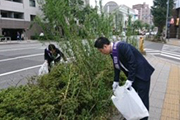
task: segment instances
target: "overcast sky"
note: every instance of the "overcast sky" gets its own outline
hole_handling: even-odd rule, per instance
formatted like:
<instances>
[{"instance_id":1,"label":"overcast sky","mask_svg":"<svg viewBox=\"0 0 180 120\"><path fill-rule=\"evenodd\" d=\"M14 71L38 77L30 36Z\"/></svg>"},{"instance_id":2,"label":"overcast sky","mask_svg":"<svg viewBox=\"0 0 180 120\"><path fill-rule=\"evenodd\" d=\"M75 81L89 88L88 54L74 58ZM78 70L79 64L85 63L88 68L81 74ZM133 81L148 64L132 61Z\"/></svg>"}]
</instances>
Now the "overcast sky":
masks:
<instances>
[{"instance_id":1,"label":"overcast sky","mask_svg":"<svg viewBox=\"0 0 180 120\"><path fill-rule=\"evenodd\" d=\"M153 5L153 0L102 0L102 5L104 6L107 2L112 1L114 1L119 5L123 4L131 8L132 8L132 5L139 4L143 4L145 2L147 5L148 3L150 7L151 6ZM90 4L91 6L95 6L95 0L90 0ZM98 1L100 0L96 0Z\"/></svg>"}]
</instances>

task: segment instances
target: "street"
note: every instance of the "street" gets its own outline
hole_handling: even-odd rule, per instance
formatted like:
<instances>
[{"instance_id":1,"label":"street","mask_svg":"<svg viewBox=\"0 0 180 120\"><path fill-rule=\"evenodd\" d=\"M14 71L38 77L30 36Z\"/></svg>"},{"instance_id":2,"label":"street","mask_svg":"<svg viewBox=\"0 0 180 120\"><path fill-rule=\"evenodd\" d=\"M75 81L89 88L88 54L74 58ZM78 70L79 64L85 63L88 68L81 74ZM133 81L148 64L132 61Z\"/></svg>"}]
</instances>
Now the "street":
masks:
<instances>
[{"instance_id":1,"label":"street","mask_svg":"<svg viewBox=\"0 0 180 120\"><path fill-rule=\"evenodd\" d=\"M38 70L40 66L43 62L44 61L43 54L44 48L46 48L46 46L41 43L37 42L33 43L21 43L15 42L17 43L7 44L0 44L0 89L6 88L10 86L22 85L27 83L27 78L33 75L37 75L38 74Z\"/></svg>"},{"instance_id":2,"label":"street","mask_svg":"<svg viewBox=\"0 0 180 120\"><path fill-rule=\"evenodd\" d=\"M146 53L148 53L156 56L159 57L166 59L172 60L176 62L180 62L180 46L179 48L178 43L177 45L165 44L161 43L157 43L153 42L145 41L145 49ZM176 42L180 43L179 42L179 41L176 40Z\"/></svg>"}]
</instances>

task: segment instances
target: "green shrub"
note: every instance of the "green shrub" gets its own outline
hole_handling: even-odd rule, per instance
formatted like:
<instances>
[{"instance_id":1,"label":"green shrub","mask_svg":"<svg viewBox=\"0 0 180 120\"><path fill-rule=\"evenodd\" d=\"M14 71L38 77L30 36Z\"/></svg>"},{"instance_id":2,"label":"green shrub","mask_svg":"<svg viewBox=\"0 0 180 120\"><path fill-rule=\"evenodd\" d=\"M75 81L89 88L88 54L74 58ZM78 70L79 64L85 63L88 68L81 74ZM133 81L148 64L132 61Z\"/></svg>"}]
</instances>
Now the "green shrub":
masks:
<instances>
[{"instance_id":1,"label":"green shrub","mask_svg":"<svg viewBox=\"0 0 180 120\"><path fill-rule=\"evenodd\" d=\"M16 87L9 88L0 92L0 118L4 120L17 119L17 120L21 119L28 120L28 119L43 120L67 119L71 120L76 119L80 120L83 119L92 120L95 118L98 120L102 117L108 119L108 114L112 105L110 98L112 94L112 90L111 86L112 84L113 72L112 67L108 66L112 64L110 60L107 65L103 66L101 71L96 71L92 77L92 81L88 81L87 75L80 74L81 71L80 68L73 64L59 65L53 68L52 72L48 75L45 75L37 79L37 84L30 84L26 86L22 86L15 88ZM124 74L120 79L125 80Z\"/></svg>"}]
</instances>

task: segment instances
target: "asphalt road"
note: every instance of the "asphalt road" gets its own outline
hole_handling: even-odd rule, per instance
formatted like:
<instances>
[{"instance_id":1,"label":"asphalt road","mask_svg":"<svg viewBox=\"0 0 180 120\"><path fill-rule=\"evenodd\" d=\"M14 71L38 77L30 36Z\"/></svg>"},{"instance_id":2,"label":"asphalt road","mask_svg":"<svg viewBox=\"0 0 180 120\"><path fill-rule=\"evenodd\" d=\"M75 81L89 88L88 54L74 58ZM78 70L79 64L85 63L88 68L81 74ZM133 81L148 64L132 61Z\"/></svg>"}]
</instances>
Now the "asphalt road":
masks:
<instances>
[{"instance_id":1,"label":"asphalt road","mask_svg":"<svg viewBox=\"0 0 180 120\"><path fill-rule=\"evenodd\" d=\"M166 59L171 60L175 62L180 62L180 46L178 46L167 44L153 42L147 41L145 41L145 49L146 53L152 54L158 57L160 57Z\"/></svg>"},{"instance_id":2,"label":"asphalt road","mask_svg":"<svg viewBox=\"0 0 180 120\"><path fill-rule=\"evenodd\" d=\"M4 44L0 44L0 89L6 88L10 86L23 85L27 83L27 78L28 78L34 75L37 75L41 64L42 64L44 60L43 56L44 48L48 47L47 46L47 45L37 42L16 42L14 43Z\"/></svg>"}]
</instances>

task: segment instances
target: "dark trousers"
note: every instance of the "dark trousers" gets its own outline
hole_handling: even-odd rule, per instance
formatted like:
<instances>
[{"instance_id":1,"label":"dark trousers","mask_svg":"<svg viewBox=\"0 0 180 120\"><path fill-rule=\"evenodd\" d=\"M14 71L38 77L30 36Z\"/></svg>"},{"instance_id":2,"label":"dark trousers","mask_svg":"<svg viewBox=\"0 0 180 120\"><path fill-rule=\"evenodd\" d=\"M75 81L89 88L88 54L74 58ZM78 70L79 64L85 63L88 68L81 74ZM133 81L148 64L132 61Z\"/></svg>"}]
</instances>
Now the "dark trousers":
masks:
<instances>
[{"instance_id":1,"label":"dark trousers","mask_svg":"<svg viewBox=\"0 0 180 120\"><path fill-rule=\"evenodd\" d=\"M148 81L144 81L137 78L136 78L133 83L132 85L133 87L136 91L140 97L142 101L149 112L149 94L150 84L150 80ZM144 118L140 120L148 120L148 117Z\"/></svg>"}]
</instances>

